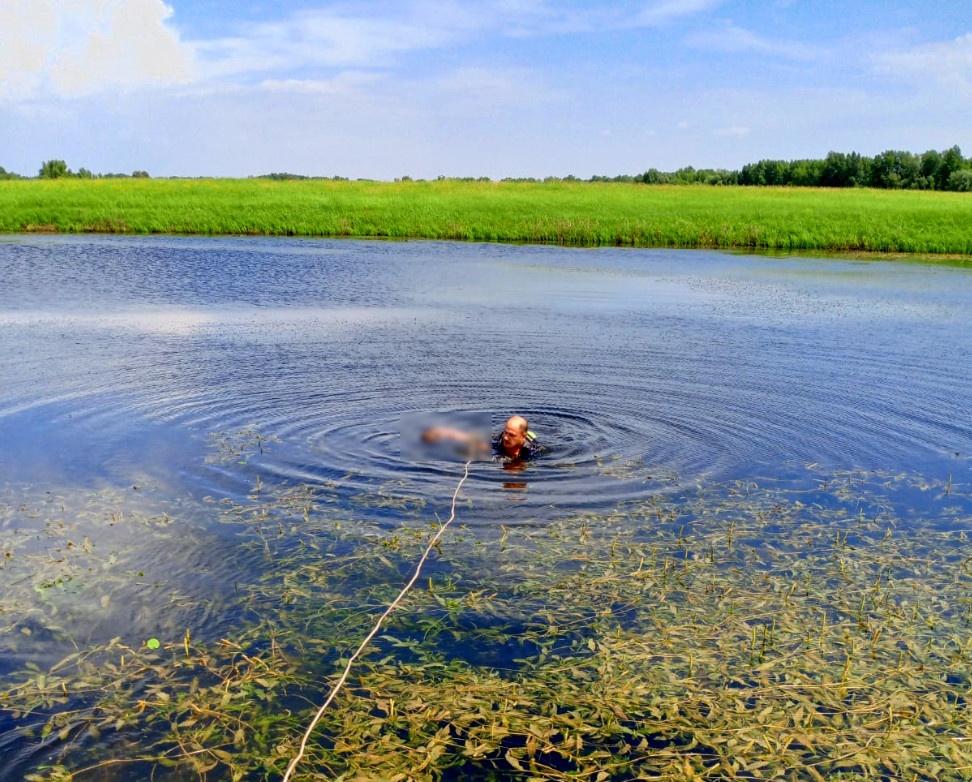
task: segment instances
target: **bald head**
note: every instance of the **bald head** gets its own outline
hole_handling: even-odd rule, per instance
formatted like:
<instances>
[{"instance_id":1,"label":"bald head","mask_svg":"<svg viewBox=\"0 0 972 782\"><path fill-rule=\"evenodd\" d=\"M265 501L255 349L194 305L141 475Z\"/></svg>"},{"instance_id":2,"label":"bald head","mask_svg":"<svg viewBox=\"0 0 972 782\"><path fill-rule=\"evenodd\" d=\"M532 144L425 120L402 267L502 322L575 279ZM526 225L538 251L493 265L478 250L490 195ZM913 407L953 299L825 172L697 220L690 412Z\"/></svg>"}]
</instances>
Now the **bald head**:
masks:
<instances>
[{"instance_id":1,"label":"bald head","mask_svg":"<svg viewBox=\"0 0 972 782\"><path fill-rule=\"evenodd\" d=\"M528 431L528 423L527 419L519 415L514 415L509 418L506 424L506 429L511 429L525 435Z\"/></svg>"}]
</instances>

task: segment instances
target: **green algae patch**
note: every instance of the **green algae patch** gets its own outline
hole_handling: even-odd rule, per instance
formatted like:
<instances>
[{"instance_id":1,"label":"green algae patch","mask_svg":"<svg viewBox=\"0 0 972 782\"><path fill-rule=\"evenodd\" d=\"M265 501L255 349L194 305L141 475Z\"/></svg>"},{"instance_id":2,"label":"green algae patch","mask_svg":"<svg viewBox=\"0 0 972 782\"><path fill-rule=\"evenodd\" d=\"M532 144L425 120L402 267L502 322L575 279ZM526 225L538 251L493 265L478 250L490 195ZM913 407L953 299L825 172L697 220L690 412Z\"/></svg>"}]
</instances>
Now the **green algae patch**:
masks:
<instances>
[{"instance_id":1,"label":"green algae patch","mask_svg":"<svg viewBox=\"0 0 972 782\"><path fill-rule=\"evenodd\" d=\"M659 496L625 503L609 512L563 518L551 524L499 528L450 528L419 588L390 619L315 732L294 779L482 780L905 779L965 780L972 777L972 735L969 715L972 587L967 487L905 474L844 473L814 476L811 467L801 489L778 482L703 485L678 497ZM30 663L2 679L0 707L19 732L44 746L44 762L29 771L28 780L129 778L262 780L280 778L341 666L400 587L435 530L422 503L403 497L401 525L393 530L359 522L326 486L273 487L261 483L246 502L210 502L213 523L235 537L241 560L260 564L235 587L234 621L214 634L201 621L178 632L170 621L155 650L133 633L86 646L52 612L51 602L31 599L39 582L12 578L3 598L6 643L25 626L44 628L65 647L63 660L45 667ZM77 580L100 548L89 534L89 555L51 565L41 551L13 550L5 566ZM172 532L154 517L135 520L142 540ZM153 604L180 606L181 584L162 587ZM17 536L17 512L10 510L2 540ZM471 520L476 508L464 506L456 521Z\"/></svg>"}]
</instances>

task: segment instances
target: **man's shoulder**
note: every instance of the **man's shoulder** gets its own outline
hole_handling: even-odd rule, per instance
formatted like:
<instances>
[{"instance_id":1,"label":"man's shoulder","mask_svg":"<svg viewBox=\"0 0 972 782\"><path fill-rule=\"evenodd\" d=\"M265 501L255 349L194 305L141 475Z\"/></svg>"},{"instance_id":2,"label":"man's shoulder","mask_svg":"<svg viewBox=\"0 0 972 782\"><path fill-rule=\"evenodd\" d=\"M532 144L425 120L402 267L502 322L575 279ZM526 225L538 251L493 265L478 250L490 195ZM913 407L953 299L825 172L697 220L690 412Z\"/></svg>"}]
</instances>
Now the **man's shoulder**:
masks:
<instances>
[{"instance_id":1,"label":"man's shoulder","mask_svg":"<svg viewBox=\"0 0 972 782\"><path fill-rule=\"evenodd\" d=\"M532 431L527 431L526 440L521 449L521 454L519 458L531 459L543 454L546 450ZM503 432L498 432L492 436L491 441L492 448L496 454L502 456L504 453L502 442Z\"/></svg>"},{"instance_id":2,"label":"man's shoulder","mask_svg":"<svg viewBox=\"0 0 972 782\"><path fill-rule=\"evenodd\" d=\"M538 454L543 448L536 436L532 431L528 431L526 435L526 440L524 447L529 449Z\"/></svg>"}]
</instances>

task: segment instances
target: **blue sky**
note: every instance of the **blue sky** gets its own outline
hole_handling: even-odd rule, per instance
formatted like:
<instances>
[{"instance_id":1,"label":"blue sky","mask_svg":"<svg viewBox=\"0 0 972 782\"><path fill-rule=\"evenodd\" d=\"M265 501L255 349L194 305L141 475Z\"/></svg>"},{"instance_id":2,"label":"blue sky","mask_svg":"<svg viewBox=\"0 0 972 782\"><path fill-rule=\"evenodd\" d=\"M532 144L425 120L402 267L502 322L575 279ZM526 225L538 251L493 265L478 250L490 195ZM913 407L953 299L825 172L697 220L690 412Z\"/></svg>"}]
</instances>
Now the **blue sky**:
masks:
<instances>
[{"instance_id":1,"label":"blue sky","mask_svg":"<svg viewBox=\"0 0 972 782\"><path fill-rule=\"evenodd\" d=\"M278 171L354 178L606 175L685 166L734 168L764 158L823 157L830 149L875 154L886 149L927 150L959 145L972 155L972 1L959 0L917 4L911 0L642 0L555 2L544 0L345 0L341 2L255 2L236 0L0 0L0 166L33 176L44 159L59 158L96 172L147 170L154 176L245 176Z\"/></svg>"}]
</instances>

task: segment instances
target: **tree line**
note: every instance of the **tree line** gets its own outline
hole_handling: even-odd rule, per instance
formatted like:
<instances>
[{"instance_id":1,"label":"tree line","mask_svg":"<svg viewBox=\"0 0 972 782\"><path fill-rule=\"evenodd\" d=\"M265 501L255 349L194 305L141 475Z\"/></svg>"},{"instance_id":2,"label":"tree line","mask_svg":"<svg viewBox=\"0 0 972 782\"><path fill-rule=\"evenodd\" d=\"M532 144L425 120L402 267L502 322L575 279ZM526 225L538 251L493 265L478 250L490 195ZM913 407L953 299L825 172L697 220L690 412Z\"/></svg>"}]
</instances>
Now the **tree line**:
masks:
<instances>
[{"instance_id":1,"label":"tree line","mask_svg":"<svg viewBox=\"0 0 972 782\"><path fill-rule=\"evenodd\" d=\"M562 182L578 182L582 181L653 184L830 187L836 188L863 187L886 189L912 189L972 192L972 158L964 158L958 145L943 151L930 150L920 154L905 151L889 150L872 157L853 152L849 153L831 152L823 159L776 160L766 159L742 166L741 170L681 168L673 172L663 172L653 167L638 175L595 176L585 181L575 176L535 178L510 178L503 181Z\"/></svg>"},{"instance_id":2,"label":"tree line","mask_svg":"<svg viewBox=\"0 0 972 782\"><path fill-rule=\"evenodd\" d=\"M920 154L905 151L889 150L871 157L855 153L830 152L824 159L775 160L767 159L743 166L740 170L681 168L673 172L663 172L653 167L638 175L596 176L584 180L575 176L536 178L506 178L501 181L550 182L614 182L644 184L672 184L815 187L941 190L972 192L972 158L964 158L958 145L942 151L930 150ZM73 172L64 160L52 159L43 162L37 175L39 179L78 178L149 178L148 171L137 170L129 174L94 174L85 167ZM290 173L271 173L258 178L278 180L321 179ZM0 179L16 179L25 178L0 166ZM490 181L488 177L465 177L469 181ZM411 181L411 177L405 176L395 181ZM346 178L336 176L328 179L341 180Z\"/></svg>"},{"instance_id":3,"label":"tree line","mask_svg":"<svg viewBox=\"0 0 972 782\"><path fill-rule=\"evenodd\" d=\"M740 170L681 168L674 172L663 172L651 167L641 175L613 177L593 177L591 181L611 181L653 184L687 184L765 186L830 187L836 188L865 187L884 189L904 189L972 191L972 158L964 158L958 145L943 151L930 150L920 154L890 149L871 158L857 153L830 152L824 159L775 160L767 159L743 166Z\"/></svg>"},{"instance_id":4,"label":"tree line","mask_svg":"<svg viewBox=\"0 0 972 782\"><path fill-rule=\"evenodd\" d=\"M767 160L745 166L739 173L739 185L780 185L838 187L867 187L889 189L904 189L972 191L972 159L964 159L958 145L943 151L930 150L920 155L904 151L889 150L873 157L868 157L855 153L848 154L831 152L822 160L773 161Z\"/></svg>"},{"instance_id":5,"label":"tree line","mask_svg":"<svg viewBox=\"0 0 972 782\"><path fill-rule=\"evenodd\" d=\"M76 172L72 171L64 160L58 159L51 159L42 163L36 178L43 179L76 178L83 179L106 178L150 178L149 172L142 170L135 170L131 174L121 173L96 174L83 167ZM21 179L28 178L14 172L8 171L0 165L0 179Z\"/></svg>"}]
</instances>

